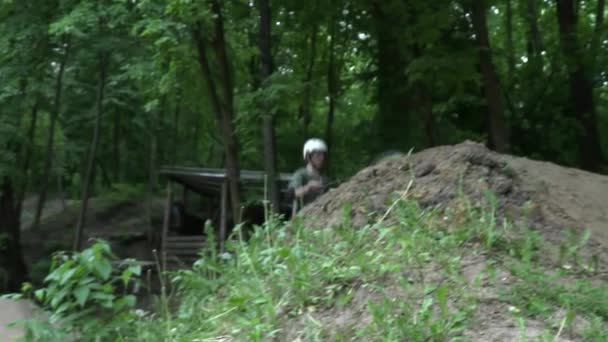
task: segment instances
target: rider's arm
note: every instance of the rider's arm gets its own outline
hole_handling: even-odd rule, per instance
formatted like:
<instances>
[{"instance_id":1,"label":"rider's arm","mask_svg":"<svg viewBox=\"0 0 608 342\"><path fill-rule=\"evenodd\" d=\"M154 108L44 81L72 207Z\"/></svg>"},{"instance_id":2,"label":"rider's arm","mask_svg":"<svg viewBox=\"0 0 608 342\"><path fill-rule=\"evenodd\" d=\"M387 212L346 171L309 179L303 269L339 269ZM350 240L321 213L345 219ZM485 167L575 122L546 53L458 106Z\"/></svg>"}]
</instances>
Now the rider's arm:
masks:
<instances>
[{"instance_id":1,"label":"rider's arm","mask_svg":"<svg viewBox=\"0 0 608 342\"><path fill-rule=\"evenodd\" d=\"M306 193L305 192L306 185L303 184L304 179L302 173L298 171L296 171L292 176L292 177L289 183L288 190L289 196L293 198L298 198L302 196Z\"/></svg>"},{"instance_id":2,"label":"rider's arm","mask_svg":"<svg viewBox=\"0 0 608 342\"><path fill-rule=\"evenodd\" d=\"M310 186L311 185L307 184L296 188L295 189L294 193L295 197L301 197L307 194L310 190Z\"/></svg>"}]
</instances>

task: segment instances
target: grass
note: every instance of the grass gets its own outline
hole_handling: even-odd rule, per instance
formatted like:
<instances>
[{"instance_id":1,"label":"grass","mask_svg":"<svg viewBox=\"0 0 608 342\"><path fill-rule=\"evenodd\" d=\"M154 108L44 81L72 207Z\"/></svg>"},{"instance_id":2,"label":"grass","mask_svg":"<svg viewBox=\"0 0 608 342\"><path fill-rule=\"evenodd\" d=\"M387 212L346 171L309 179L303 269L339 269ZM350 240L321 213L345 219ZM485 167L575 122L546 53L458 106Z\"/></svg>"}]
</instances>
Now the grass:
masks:
<instances>
[{"instance_id":1,"label":"grass","mask_svg":"<svg viewBox=\"0 0 608 342\"><path fill-rule=\"evenodd\" d=\"M527 322L543 322L543 329L538 335L539 341L553 341L559 336L576 336L589 341L604 341L608 339L605 322L608 318L608 288L604 285L596 285L584 275L574 278L563 269L550 269L540 263L540 257L547 245L535 231L497 220L493 197L488 194L486 206L477 206L465 201L462 210L423 210L415 202L402 199L396 201L387 220L355 229L345 215L342 226L320 230L306 228L301 221L283 222L273 218L262 227L256 227L249 241L239 239L239 228L226 246L228 254L219 255L214 251L201 251L201 257L192 268L169 274L175 290L172 298L160 300L161 308L157 313L140 314L128 327L115 333L115 341L258 341L281 340L320 341L333 340L404 341L466 341L471 337L463 332L475 332L485 317L478 312L488 301L481 293L495 291L495 307L505 308L503 315L517 324L516 330L522 334L530 329ZM516 280L507 286L500 283L500 272L508 274ZM471 261L480 268L472 277L465 272ZM176 299L180 302L175 310L170 310L166 303ZM563 318L555 315L564 312Z\"/></svg>"}]
</instances>

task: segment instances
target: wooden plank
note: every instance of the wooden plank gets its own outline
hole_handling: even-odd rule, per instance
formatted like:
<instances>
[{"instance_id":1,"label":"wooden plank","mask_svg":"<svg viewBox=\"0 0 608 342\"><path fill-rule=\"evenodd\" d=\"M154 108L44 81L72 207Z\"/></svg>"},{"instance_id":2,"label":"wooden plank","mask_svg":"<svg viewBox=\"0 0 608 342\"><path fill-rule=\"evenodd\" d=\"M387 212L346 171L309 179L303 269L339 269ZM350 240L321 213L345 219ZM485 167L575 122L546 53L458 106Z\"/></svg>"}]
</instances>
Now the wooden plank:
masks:
<instances>
[{"instance_id":1,"label":"wooden plank","mask_svg":"<svg viewBox=\"0 0 608 342\"><path fill-rule=\"evenodd\" d=\"M200 259L201 258L196 255L186 255L180 256L174 255L170 255L168 258L168 260L180 260L184 261L185 260L192 262L193 262Z\"/></svg>"},{"instance_id":2,"label":"wooden plank","mask_svg":"<svg viewBox=\"0 0 608 342\"><path fill-rule=\"evenodd\" d=\"M171 256L167 261L168 264L171 269L175 269L180 268L184 266L190 266L199 259L189 258L185 258L181 257Z\"/></svg>"},{"instance_id":3,"label":"wooden plank","mask_svg":"<svg viewBox=\"0 0 608 342\"><path fill-rule=\"evenodd\" d=\"M170 257L168 258L174 258L188 260L197 260L201 258L196 254L187 254L181 253L183 254L170 254Z\"/></svg>"},{"instance_id":4,"label":"wooden plank","mask_svg":"<svg viewBox=\"0 0 608 342\"><path fill-rule=\"evenodd\" d=\"M167 185L167 196L166 200L164 218L162 231L161 244L161 263L162 269L164 272L166 265L166 253L165 255L166 249L166 238L168 234L168 229L170 221L170 213L172 201L172 182L169 181Z\"/></svg>"},{"instance_id":5,"label":"wooden plank","mask_svg":"<svg viewBox=\"0 0 608 342\"><path fill-rule=\"evenodd\" d=\"M171 236L171 235L166 237L166 241L170 242L183 241L205 241L205 237L201 235L195 235L183 236L179 235Z\"/></svg>"},{"instance_id":6,"label":"wooden plank","mask_svg":"<svg viewBox=\"0 0 608 342\"><path fill-rule=\"evenodd\" d=\"M198 258L198 249L179 249L175 250L169 250L167 251L168 255L177 256L188 256Z\"/></svg>"},{"instance_id":7,"label":"wooden plank","mask_svg":"<svg viewBox=\"0 0 608 342\"><path fill-rule=\"evenodd\" d=\"M166 247L169 249L186 248L184 249L191 248L196 248L200 249L205 247L206 243L196 242L181 242L177 243L168 243Z\"/></svg>"},{"instance_id":8,"label":"wooden plank","mask_svg":"<svg viewBox=\"0 0 608 342\"><path fill-rule=\"evenodd\" d=\"M192 250L197 251L203 249L205 249L205 245L201 244L189 244L187 245L181 244L179 245L168 245L167 248L168 251L183 250Z\"/></svg>"},{"instance_id":9,"label":"wooden plank","mask_svg":"<svg viewBox=\"0 0 608 342\"><path fill-rule=\"evenodd\" d=\"M178 249L168 249L167 252L168 255L187 255L194 256L198 257L199 253L200 252L204 250L200 248L190 248L186 249L180 248L176 248Z\"/></svg>"},{"instance_id":10,"label":"wooden plank","mask_svg":"<svg viewBox=\"0 0 608 342\"><path fill-rule=\"evenodd\" d=\"M221 168L209 168L187 167L165 167L167 166L161 168L160 173L169 175L170 174L194 175L199 177L219 180L223 180L227 178L226 170ZM240 170L240 179L247 181L254 181L263 182L265 172L258 170ZM278 176L279 181L289 181L291 174L287 173L279 173Z\"/></svg>"}]
</instances>

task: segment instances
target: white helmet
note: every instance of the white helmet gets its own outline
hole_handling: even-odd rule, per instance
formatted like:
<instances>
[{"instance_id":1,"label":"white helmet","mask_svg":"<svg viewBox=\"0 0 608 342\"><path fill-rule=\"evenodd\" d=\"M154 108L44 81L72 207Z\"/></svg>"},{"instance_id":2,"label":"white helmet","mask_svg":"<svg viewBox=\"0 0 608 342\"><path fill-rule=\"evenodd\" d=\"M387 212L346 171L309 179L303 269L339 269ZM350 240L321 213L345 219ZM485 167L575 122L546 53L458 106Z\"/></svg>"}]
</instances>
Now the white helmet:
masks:
<instances>
[{"instance_id":1,"label":"white helmet","mask_svg":"<svg viewBox=\"0 0 608 342\"><path fill-rule=\"evenodd\" d=\"M327 151L327 146L323 140L316 138L312 138L307 141L304 145L303 150L303 157L305 161L306 161L309 154L315 152L322 152L326 153Z\"/></svg>"}]
</instances>

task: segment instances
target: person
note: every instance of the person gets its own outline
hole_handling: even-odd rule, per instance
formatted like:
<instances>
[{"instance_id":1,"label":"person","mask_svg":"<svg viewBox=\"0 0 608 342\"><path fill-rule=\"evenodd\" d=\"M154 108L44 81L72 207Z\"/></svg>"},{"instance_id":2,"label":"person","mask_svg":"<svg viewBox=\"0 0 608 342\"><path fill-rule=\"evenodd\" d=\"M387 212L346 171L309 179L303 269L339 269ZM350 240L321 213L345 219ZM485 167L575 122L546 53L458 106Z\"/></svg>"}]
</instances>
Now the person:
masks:
<instances>
[{"instance_id":1,"label":"person","mask_svg":"<svg viewBox=\"0 0 608 342\"><path fill-rule=\"evenodd\" d=\"M329 183L327 177L322 174L327 152L327 146L323 140L317 138L313 138L306 141L303 148L303 158L306 165L295 171L290 181L288 188L293 198L292 217L304 206L314 200L326 191Z\"/></svg>"}]
</instances>

